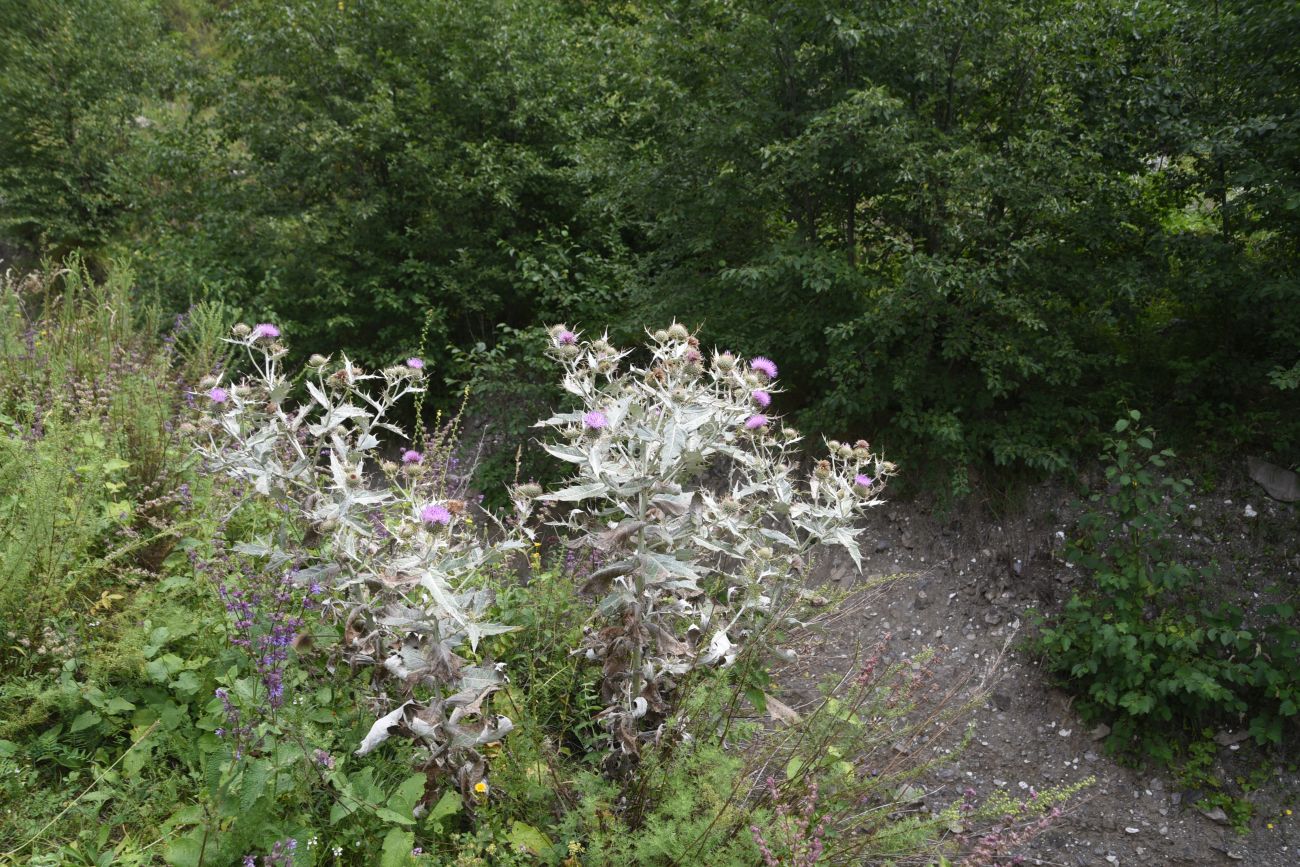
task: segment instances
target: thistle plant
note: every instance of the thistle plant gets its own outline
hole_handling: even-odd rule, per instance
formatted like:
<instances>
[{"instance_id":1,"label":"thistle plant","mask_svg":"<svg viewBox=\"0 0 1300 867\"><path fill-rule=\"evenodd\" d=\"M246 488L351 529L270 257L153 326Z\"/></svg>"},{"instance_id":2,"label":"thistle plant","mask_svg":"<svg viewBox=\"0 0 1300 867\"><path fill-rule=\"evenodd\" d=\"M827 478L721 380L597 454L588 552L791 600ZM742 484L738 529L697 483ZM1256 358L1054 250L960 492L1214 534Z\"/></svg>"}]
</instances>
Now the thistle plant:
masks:
<instances>
[{"instance_id":1,"label":"thistle plant","mask_svg":"<svg viewBox=\"0 0 1300 867\"><path fill-rule=\"evenodd\" d=\"M669 713L678 679L695 669L730 666L746 641L758 640L793 582L803 576L815 545L841 545L860 568L855 518L882 502L880 495L894 468L863 441L848 446L834 441L806 479L796 475L798 433L769 414L773 396L779 393L777 364L761 356L747 361L720 351L706 359L696 338L680 323L651 334L646 365L628 364L629 352L616 349L604 338L588 342L563 325L552 328L550 351L564 367L563 384L580 406L538 423L560 437L543 445L550 454L572 465L573 473L564 488L545 493L532 484L515 488L516 507L526 516L538 501L550 504L554 526L575 545L597 550L605 565L587 576L583 591L597 595L600 628L589 628L582 652L602 666L602 718L611 733L613 767L635 761L640 745Z\"/></svg>"},{"instance_id":2,"label":"thistle plant","mask_svg":"<svg viewBox=\"0 0 1300 867\"><path fill-rule=\"evenodd\" d=\"M211 467L240 482L275 506L287 519L276 535L238 544L233 551L256 560L262 572L283 576L282 594L303 587L341 627L340 651L348 665L376 667L387 685L386 700L399 705L383 714L355 752L362 756L398 732L429 747L428 772L450 778L467 796L484 778L487 764L477 748L500 739L513 725L507 718L489 716L484 702L503 682L493 666L471 666L457 651L505 628L479 619L491 596L474 579L489 562L522 544L509 540L487 545L472 529L465 502L447 496L445 473L431 472L424 454L408 444L400 463L381 460L383 437L407 438L393 417L400 401L423 392L423 364L417 357L372 374L345 357L337 362L316 354L309 359L301 379L308 399L295 403L295 381L282 368L287 351L274 324L236 325L229 341L246 357L249 374L235 383L222 374L202 381L195 396L207 408L198 425L207 437L198 449Z\"/></svg>"}]
</instances>

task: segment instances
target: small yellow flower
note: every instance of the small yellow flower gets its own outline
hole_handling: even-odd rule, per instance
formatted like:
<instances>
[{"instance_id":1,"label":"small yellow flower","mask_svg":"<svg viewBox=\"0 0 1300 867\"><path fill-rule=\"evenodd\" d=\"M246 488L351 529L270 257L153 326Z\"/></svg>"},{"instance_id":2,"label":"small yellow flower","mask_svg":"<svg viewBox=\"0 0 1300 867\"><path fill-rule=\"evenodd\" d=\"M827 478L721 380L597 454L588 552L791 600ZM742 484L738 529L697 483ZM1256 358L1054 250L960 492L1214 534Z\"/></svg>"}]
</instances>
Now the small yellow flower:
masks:
<instances>
[{"instance_id":1,"label":"small yellow flower","mask_svg":"<svg viewBox=\"0 0 1300 867\"><path fill-rule=\"evenodd\" d=\"M1287 809L1284 811L1285 815L1290 816L1292 815L1292 811L1291 809Z\"/></svg>"},{"instance_id":2,"label":"small yellow flower","mask_svg":"<svg viewBox=\"0 0 1300 867\"><path fill-rule=\"evenodd\" d=\"M481 795L486 793L488 789L486 781L480 780L473 787L475 792Z\"/></svg>"}]
</instances>

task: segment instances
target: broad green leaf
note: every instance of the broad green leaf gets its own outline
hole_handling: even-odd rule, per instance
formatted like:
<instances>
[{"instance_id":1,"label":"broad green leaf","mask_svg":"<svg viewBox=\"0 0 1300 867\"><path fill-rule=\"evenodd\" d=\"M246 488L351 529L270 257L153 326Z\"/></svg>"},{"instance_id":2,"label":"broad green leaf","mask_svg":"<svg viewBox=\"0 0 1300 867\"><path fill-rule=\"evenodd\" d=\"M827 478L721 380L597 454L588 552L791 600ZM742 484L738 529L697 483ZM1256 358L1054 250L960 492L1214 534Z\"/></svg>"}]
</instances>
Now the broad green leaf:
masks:
<instances>
[{"instance_id":1,"label":"broad green leaf","mask_svg":"<svg viewBox=\"0 0 1300 867\"><path fill-rule=\"evenodd\" d=\"M411 853L414 846L414 832L394 828L389 830L383 841L379 864L383 867L403 867L414 862Z\"/></svg>"},{"instance_id":2,"label":"broad green leaf","mask_svg":"<svg viewBox=\"0 0 1300 867\"><path fill-rule=\"evenodd\" d=\"M521 849L536 857L540 857L549 852L555 846L548 836L534 826L515 820L506 838L514 849Z\"/></svg>"},{"instance_id":3,"label":"broad green leaf","mask_svg":"<svg viewBox=\"0 0 1300 867\"><path fill-rule=\"evenodd\" d=\"M462 799L460 794L453 790L447 790L439 799L430 810L426 817L427 821L435 822L459 812L462 807Z\"/></svg>"},{"instance_id":4,"label":"broad green leaf","mask_svg":"<svg viewBox=\"0 0 1300 867\"><path fill-rule=\"evenodd\" d=\"M93 711L85 711L76 717L70 727L70 732L74 733L91 727L100 723L102 719L99 714Z\"/></svg>"}]
</instances>

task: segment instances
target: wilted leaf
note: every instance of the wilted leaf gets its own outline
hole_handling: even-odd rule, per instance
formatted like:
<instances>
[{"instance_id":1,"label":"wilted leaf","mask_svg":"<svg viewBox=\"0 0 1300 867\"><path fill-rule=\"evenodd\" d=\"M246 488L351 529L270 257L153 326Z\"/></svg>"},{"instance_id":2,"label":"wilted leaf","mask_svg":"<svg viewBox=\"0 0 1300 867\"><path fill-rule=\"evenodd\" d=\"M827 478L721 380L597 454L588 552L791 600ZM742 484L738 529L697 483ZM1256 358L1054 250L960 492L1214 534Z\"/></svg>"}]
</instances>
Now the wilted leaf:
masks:
<instances>
[{"instance_id":1,"label":"wilted leaf","mask_svg":"<svg viewBox=\"0 0 1300 867\"><path fill-rule=\"evenodd\" d=\"M793 709L770 694L765 694L766 707L769 716L773 721L789 725L794 725L801 721L801 716Z\"/></svg>"}]
</instances>

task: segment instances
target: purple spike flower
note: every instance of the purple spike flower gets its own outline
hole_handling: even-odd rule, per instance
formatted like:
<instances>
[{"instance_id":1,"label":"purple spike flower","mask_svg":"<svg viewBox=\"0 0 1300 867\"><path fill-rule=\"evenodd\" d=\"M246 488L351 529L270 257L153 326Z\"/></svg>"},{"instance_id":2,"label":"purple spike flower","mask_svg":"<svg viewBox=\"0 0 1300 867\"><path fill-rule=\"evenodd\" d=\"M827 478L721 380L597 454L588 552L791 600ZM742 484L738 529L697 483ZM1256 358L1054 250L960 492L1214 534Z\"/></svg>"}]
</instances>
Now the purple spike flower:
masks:
<instances>
[{"instance_id":1,"label":"purple spike flower","mask_svg":"<svg viewBox=\"0 0 1300 867\"><path fill-rule=\"evenodd\" d=\"M608 427L608 419L602 412L594 410L584 414L583 421L585 427L591 430L600 430Z\"/></svg>"},{"instance_id":2,"label":"purple spike flower","mask_svg":"<svg viewBox=\"0 0 1300 867\"><path fill-rule=\"evenodd\" d=\"M226 389L219 387L214 387L208 392L208 396L213 403L218 404L223 404L228 400L229 394Z\"/></svg>"},{"instance_id":3,"label":"purple spike flower","mask_svg":"<svg viewBox=\"0 0 1300 867\"><path fill-rule=\"evenodd\" d=\"M557 345L565 346L572 345L576 343L577 338L575 333L566 329L559 332L555 338Z\"/></svg>"},{"instance_id":4,"label":"purple spike flower","mask_svg":"<svg viewBox=\"0 0 1300 867\"><path fill-rule=\"evenodd\" d=\"M404 452L401 458L403 464L418 464L422 463L424 456L421 452L411 449Z\"/></svg>"},{"instance_id":5,"label":"purple spike flower","mask_svg":"<svg viewBox=\"0 0 1300 867\"><path fill-rule=\"evenodd\" d=\"M264 338L268 338L272 339L280 337L281 333L276 325L268 323L260 323L253 328L250 334L251 339L256 340Z\"/></svg>"},{"instance_id":6,"label":"purple spike flower","mask_svg":"<svg viewBox=\"0 0 1300 867\"><path fill-rule=\"evenodd\" d=\"M763 389L756 389L751 392L751 399L761 408L765 409L770 406L772 399L771 394L767 391Z\"/></svg>"},{"instance_id":7,"label":"purple spike flower","mask_svg":"<svg viewBox=\"0 0 1300 867\"><path fill-rule=\"evenodd\" d=\"M745 428L752 431L760 429L766 426L769 420L767 416L763 414L753 414L747 418L744 424Z\"/></svg>"},{"instance_id":8,"label":"purple spike flower","mask_svg":"<svg viewBox=\"0 0 1300 867\"><path fill-rule=\"evenodd\" d=\"M411 357L406 360L406 366L411 369L416 370L422 370L424 367L424 361L418 357Z\"/></svg>"},{"instance_id":9,"label":"purple spike flower","mask_svg":"<svg viewBox=\"0 0 1300 867\"><path fill-rule=\"evenodd\" d=\"M854 479L854 487L862 493L867 493L872 486L874 480L870 477L864 474L857 474Z\"/></svg>"}]
</instances>

